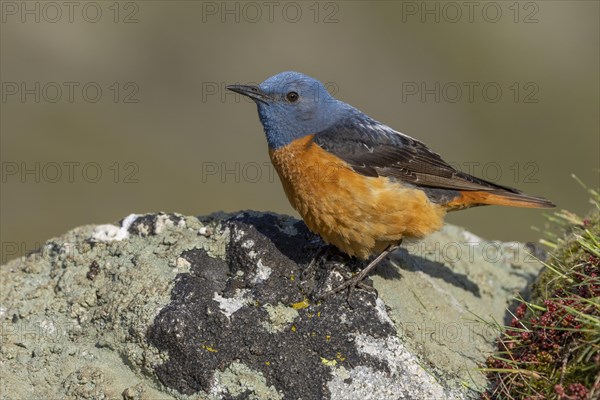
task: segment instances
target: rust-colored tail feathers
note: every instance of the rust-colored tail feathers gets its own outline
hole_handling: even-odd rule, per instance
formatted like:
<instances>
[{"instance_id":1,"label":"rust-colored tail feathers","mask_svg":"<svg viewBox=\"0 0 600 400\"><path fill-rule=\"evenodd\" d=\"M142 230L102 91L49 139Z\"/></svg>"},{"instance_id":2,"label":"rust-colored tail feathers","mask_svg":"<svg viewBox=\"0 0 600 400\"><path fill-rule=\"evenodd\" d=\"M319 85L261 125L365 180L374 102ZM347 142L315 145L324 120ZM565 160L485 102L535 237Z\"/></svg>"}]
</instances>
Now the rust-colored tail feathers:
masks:
<instances>
[{"instance_id":1,"label":"rust-colored tail feathers","mask_svg":"<svg viewBox=\"0 0 600 400\"><path fill-rule=\"evenodd\" d=\"M461 195L446 205L451 209L459 209L482 205L495 205L529 208L552 208L556 205L544 198L527 195L516 191L514 192L502 190L493 190L489 191L460 191Z\"/></svg>"}]
</instances>

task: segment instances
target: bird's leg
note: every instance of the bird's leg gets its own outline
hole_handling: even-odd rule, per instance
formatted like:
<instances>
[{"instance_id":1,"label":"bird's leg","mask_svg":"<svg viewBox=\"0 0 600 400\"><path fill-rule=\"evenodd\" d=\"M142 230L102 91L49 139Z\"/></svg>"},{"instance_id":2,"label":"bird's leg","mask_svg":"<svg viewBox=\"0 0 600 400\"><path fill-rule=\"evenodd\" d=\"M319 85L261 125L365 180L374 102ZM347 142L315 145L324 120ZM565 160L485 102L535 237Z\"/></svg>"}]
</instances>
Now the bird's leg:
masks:
<instances>
[{"instance_id":1,"label":"bird's leg","mask_svg":"<svg viewBox=\"0 0 600 400\"><path fill-rule=\"evenodd\" d=\"M395 245L390 245L380 254L372 261L359 273L353 277L347 280L342 284L328 292L323 295L322 298L326 297L339 292L349 287L359 286L361 282L369 273L372 270L390 253L398 249L402 241Z\"/></svg>"},{"instance_id":2,"label":"bird's leg","mask_svg":"<svg viewBox=\"0 0 600 400\"><path fill-rule=\"evenodd\" d=\"M313 257L311 261L307 267L306 267L302 273L302 277L305 278L315 267L320 259L327 256L331 249L331 245L327 244L324 246L320 247Z\"/></svg>"}]
</instances>

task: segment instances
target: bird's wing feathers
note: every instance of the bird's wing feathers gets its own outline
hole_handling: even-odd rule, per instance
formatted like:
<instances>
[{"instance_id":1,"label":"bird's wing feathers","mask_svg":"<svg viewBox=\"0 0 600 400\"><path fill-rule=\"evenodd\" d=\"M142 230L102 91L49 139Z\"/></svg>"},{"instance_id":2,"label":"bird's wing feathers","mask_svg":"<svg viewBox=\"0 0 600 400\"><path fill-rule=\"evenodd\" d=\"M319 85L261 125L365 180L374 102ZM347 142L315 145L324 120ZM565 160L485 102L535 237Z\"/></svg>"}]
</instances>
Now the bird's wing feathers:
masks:
<instances>
[{"instance_id":1,"label":"bird's wing feathers","mask_svg":"<svg viewBox=\"0 0 600 400\"><path fill-rule=\"evenodd\" d=\"M383 176L417 186L464 191L507 191L513 193L521 193L515 189L498 185L472 176L457 170L447 163L436 153L432 151L423 143L396 131L365 116L354 116L345 119L314 135L313 141L322 148L347 162L355 171L366 176Z\"/></svg>"}]
</instances>

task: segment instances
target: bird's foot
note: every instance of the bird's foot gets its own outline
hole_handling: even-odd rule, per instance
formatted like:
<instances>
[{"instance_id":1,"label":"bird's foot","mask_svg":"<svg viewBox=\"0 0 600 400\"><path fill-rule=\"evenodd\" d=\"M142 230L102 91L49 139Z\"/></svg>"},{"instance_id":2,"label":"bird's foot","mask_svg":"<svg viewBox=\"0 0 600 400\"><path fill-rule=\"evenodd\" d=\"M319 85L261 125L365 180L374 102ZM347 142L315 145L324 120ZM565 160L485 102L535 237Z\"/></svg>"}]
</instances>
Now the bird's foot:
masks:
<instances>
[{"instance_id":1,"label":"bird's foot","mask_svg":"<svg viewBox=\"0 0 600 400\"><path fill-rule=\"evenodd\" d=\"M341 284L321 295L319 298L321 300L340 292L346 289L350 289L349 290L348 296L354 288L358 288L364 290L377 293L377 291L374 287L367 284L363 281L368 273L364 273L366 269L362 270L362 271L347 279Z\"/></svg>"},{"instance_id":2,"label":"bird's foot","mask_svg":"<svg viewBox=\"0 0 600 400\"><path fill-rule=\"evenodd\" d=\"M389 246L363 269L359 273L348 279L338 286L318 297L322 300L332 295L340 292L347 288L351 290L356 287L365 290L378 292L374 288L363 283L364 278L390 253L399 248L399 244Z\"/></svg>"}]
</instances>

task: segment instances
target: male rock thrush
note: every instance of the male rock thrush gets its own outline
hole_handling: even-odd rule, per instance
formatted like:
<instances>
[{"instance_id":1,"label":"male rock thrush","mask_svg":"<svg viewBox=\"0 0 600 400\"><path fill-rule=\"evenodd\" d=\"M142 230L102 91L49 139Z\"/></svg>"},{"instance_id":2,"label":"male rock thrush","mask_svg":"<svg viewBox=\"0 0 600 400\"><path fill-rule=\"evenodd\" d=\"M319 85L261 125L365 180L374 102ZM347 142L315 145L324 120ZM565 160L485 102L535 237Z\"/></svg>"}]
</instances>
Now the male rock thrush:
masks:
<instances>
[{"instance_id":1,"label":"male rock thrush","mask_svg":"<svg viewBox=\"0 0 600 400\"><path fill-rule=\"evenodd\" d=\"M555 207L549 200L524 194L518 190L483 180L457 170L421 142L397 131L373 119L351 106L332 97L319 81L297 72L283 72L267 79L258 86L244 85L229 85L228 89L253 99L257 105L260 120L266 134L271 160L279 176L288 199L311 230L346 254L364 259L375 254L379 255L360 273L331 292L336 292L361 281L374 266L399 245L403 238L421 238L441 228L446 212L482 205L497 205L536 208Z\"/></svg>"}]
</instances>

